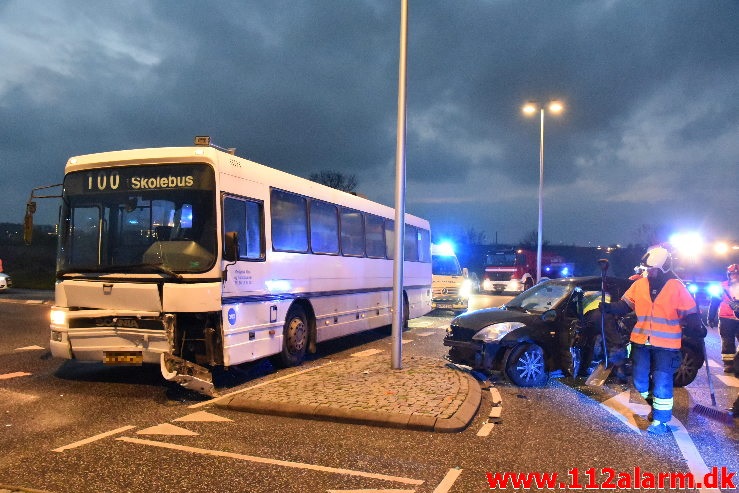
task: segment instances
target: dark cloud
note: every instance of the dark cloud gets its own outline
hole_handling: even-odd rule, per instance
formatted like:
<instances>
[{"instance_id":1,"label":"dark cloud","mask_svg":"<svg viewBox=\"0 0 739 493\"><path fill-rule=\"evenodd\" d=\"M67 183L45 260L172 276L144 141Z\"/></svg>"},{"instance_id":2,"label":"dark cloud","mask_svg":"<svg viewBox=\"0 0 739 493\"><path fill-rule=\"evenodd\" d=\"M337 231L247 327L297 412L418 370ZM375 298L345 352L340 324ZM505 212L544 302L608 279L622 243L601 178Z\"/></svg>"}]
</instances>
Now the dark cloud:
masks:
<instances>
[{"instance_id":1,"label":"dark cloud","mask_svg":"<svg viewBox=\"0 0 739 493\"><path fill-rule=\"evenodd\" d=\"M736 35L739 4L733 0L694 1L462 1L410 1L408 70L407 211L429 218L435 231L445 233L473 228L501 241L515 242L536 229L539 145L539 118L525 118L519 109L526 100L561 98L567 106L565 114L545 118L545 240L568 243L630 243L641 223L699 229L716 237L736 237L736 188L739 148L739 42ZM85 0L23 2L12 0L0 4L3 70L0 74L0 167L0 221L20 221L30 188L60 180L68 156L117 149L190 144L195 134L210 134L220 146L236 147L239 155L304 176L325 168L358 175L360 192L389 205L393 203L398 70L399 2L372 0L211 1L135 0L110 4ZM53 222L56 206L41 206L38 219Z\"/></svg>"}]
</instances>

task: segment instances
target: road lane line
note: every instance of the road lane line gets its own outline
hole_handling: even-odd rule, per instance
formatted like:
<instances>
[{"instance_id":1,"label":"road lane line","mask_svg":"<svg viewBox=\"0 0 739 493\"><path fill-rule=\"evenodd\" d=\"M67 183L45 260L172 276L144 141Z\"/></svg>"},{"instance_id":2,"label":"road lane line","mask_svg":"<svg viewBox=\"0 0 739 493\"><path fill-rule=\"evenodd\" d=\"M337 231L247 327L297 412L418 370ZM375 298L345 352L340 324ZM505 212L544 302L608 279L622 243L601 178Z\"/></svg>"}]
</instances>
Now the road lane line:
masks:
<instances>
[{"instance_id":1,"label":"road lane line","mask_svg":"<svg viewBox=\"0 0 739 493\"><path fill-rule=\"evenodd\" d=\"M736 388L739 387L739 378L736 377L731 375L719 375L721 374L715 376L727 386Z\"/></svg>"},{"instance_id":2,"label":"road lane line","mask_svg":"<svg viewBox=\"0 0 739 493\"><path fill-rule=\"evenodd\" d=\"M219 451L187 446L141 439L128 437L120 437L115 440L138 444L210 456L229 458L263 464L325 472L337 474L355 476L369 478L415 485L421 485L424 481L414 479L339 468L296 462L253 456L231 452Z\"/></svg>"},{"instance_id":3,"label":"road lane line","mask_svg":"<svg viewBox=\"0 0 739 493\"><path fill-rule=\"evenodd\" d=\"M131 429L135 428L135 426L130 426L130 425L96 435L58 448L51 451L56 452L62 452L66 450L72 449L107 437L113 435L118 434Z\"/></svg>"},{"instance_id":4,"label":"road lane line","mask_svg":"<svg viewBox=\"0 0 739 493\"><path fill-rule=\"evenodd\" d=\"M327 493L415 493L415 490L409 490L387 489L380 489L382 490L374 489L361 489L359 490L355 489L350 490L327 490Z\"/></svg>"},{"instance_id":5,"label":"road lane line","mask_svg":"<svg viewBox=\"0 0 739 493\"><path fill-rule=\"evenodd\" d=\"M710 471L684 426L679 420L673 417L669 424L673 435L688 465L688 467L694 478L704 478L706 474ZM720 489L708 488L703 487L697 490L702 493L721 493Z\"/></svg>"},{"instance_id":6,"label":"road lane line","mask_svg":"<svg viewBox=\"0 0 739 493\"><path fill-rule=\"evenodd\" d=\"M494 427L494 423L490 422L486 423L485 423L477 433L477 436L483 437L487 437L490 433Z\"/></svg>"},{"instance_id":7,"label":"road lane line","mask_svg":"<svg viewBox=\"0 0 739 493\"><path fill-rule=\"evenodd\" d=\"M235 395L257 388L273 383L304 373L318 369L332 364L334 362L330 362L325 364L309 368L286 375L239 390L235 391L195 404L188 406L188 408L193 409L206 406Z\"/></svg>"},{"instance_id":8,"label":"road lane line","mask_svg":"<svg viewBox=\"0 0 739 493\"><path fill-rule=\"evenodd\" d=\"M39 350L43 350L46 348L36 345L31 345L33 346L28 346L17 348L15 348L15 351L26 351Z\"/></svg>"},{"instance_id":9,"label":"road lane line","mask_svg":"<svg viewBox=\"0 0 739 493\"><path fill-rule=\"evenodd\" d=\"M350 355L352 357L357 357L359 358L366 357L377 354L383 352L383 350L375 349L369 349L367 350L358 352Z\"/></svg>"},{"instance_id":10,"label":"road lane line","mask_svg":"<svg viewBox=\"0 0 739 493\"><path fill-rule=\"evenodd\" d=\"M710 471L706 465L685 427L674 415L672 419L668 424L672 432L674 438L687 464L690 471L695 478L702 478ZM607 410L639 434L643 433L636 425L634 418L635 414L645 415L650 411L650 405L634 403L629 402L630 391L626 391L600 404ZM700 493L720 493L720 490L707 488L699 488Z\"/></svg>"},{"instance_id":11,"label":"road lane line","mask_svg":"<svg viewBox=\"0 0 739 493\"><path fill-rule=\"evenodd\" d=\"M23 372L12 372L14 373L0 374L0 380L6 380L8 379L31 375L31 373Z\"/></svg>"},{"instance_id":12,"label":"road lane line","mask_svg":"<svg viewBox=\"0 0 739 493\"><path fill-rule=\"evenodd\" d=\"M649 411L649 406L645 404L629 403L630 392L626 391L611 398L599 404L606 410L629 427L630 429L640 435L641 431L636 424L635 415L646 415Z\"/></svg>"},{"instance_id":13,"label":"road lane line","mask_svg":"<svg viewBox=\"0 0 739 493\"><path fill-rule=\"evenodd\" d=\"M436 488L432 493L446 493L450 490L454 483L461 473L462 469L458 468L454 468L449 470L440 484Z\"/></svg>"},{"instance_id":14,"label":"road lane line","mask_svg":"<svg viewBox=\"0 0 739 493\"><path fill-rule=\"evenodd\" d=\"M414 333L413 335L420 337L425 337L436 334L434 333L436 332L423 332L419 333Z\"/></svg>"}]
</instances>

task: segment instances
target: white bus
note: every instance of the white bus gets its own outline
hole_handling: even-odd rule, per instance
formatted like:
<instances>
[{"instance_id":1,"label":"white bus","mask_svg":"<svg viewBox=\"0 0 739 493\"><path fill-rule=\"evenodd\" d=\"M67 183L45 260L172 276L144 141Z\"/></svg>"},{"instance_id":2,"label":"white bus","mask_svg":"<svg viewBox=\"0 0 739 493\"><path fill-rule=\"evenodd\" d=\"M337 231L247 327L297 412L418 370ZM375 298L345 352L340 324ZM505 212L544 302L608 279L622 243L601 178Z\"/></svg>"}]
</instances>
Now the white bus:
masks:
<instances>
[{"instance_id":1,"label":"white bus","mask_svg":"<svg viewBox=\"0 0 739 493\"><path fill-rule=\"evenodd\" d=\"M202 393L213 393L212 370L275 355L285 366L299 365L307 351L314 352L316 343L392 323L394 209L236 156L211 144L208 137L197 137L193 147L128 150L79 156L69 159L65 169L60 220L55 303L51 312L51 352L55 357L126 365L160 364L163 377ZM425 220L406 214L403 283L403 322L431 311L431 264L429 223Z\"/></svg>"}]
</instances>

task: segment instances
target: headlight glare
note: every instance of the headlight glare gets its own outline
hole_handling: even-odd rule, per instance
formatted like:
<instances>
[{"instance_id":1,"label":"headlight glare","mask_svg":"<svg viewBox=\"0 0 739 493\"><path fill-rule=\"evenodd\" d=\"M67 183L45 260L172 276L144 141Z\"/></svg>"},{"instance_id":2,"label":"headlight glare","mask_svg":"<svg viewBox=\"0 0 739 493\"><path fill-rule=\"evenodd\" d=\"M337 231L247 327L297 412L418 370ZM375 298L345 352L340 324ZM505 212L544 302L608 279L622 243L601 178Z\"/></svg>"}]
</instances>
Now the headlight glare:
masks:
<instances>
[{"instance_id":1,"label":"headlight glare","mask_svg":"<svg viewBox=\"0 0 739 493\"><path fill-rule=\"evenodd\" d=\"M478 340L486 343L499 341L506 335L512 331L521 327L525 326L525 324L521 322L503 322L489 325L477 332L472 338L474 340Z\"/></svg>"},{"instance_id":2,"label":"headlight glare","mask_svg":"<svg viewBox=\"0 0 739 493\"><path fill-rule=\"evenodd\" d=\"M459 293L460 297L465 298L469 298L472 292L472 283L470 279L464 279L461 284L459 289Z\"/></svg>"},{"instance_id":3,"label":"headlight glare","mask_svg":"<svg viewBox=\"0 0 739 493\"><path fill-rule=\"evenodd\" d=\"M51 323L54 325L63 326L66 322L66 312L62 310L51 310L50 317Z\"/></svg>"}]
</instances>

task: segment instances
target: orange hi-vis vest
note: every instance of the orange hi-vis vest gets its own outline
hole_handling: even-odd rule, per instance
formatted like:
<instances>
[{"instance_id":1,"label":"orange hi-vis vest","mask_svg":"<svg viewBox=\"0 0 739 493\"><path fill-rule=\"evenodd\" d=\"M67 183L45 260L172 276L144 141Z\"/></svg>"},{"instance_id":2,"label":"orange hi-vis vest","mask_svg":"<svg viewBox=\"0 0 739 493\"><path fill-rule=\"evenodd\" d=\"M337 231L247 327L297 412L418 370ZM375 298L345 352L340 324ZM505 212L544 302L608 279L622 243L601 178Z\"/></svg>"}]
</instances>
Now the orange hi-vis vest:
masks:
<instances>
[{"instance_id":1,"label":"orange hi-vis vest","mask_svg":"<svg viewBox=\"0 0 739 493\"><path fill-rule=\"evenodd\" d=\"M694 299L682 283L676 279L669 279L653 302L650 295L650 288L648 278L642 278L635 281L625 293L622 298L635 312L637 321L629 339L633 342L639 344L650 344L656 347L671 349L680 349L682 333L680 320L688 314L697 313L697 307Z\"/></svg>"},{"instance_id":2,"label":"orange hi-vis vest","mask_svg":"<svg viewBox=\"0 0 739 493\"><path fill-rule=\"evenodd\" d=\"M735 319L737 318L728 303L731 301L728 294L730 294L735 299L739 299L739 285L735 283L730 284L728 280L721 283L723 290L722 288L721 302L719 306L718 316L721 318L726 318Z\"/></svg>"}]
</instances>

